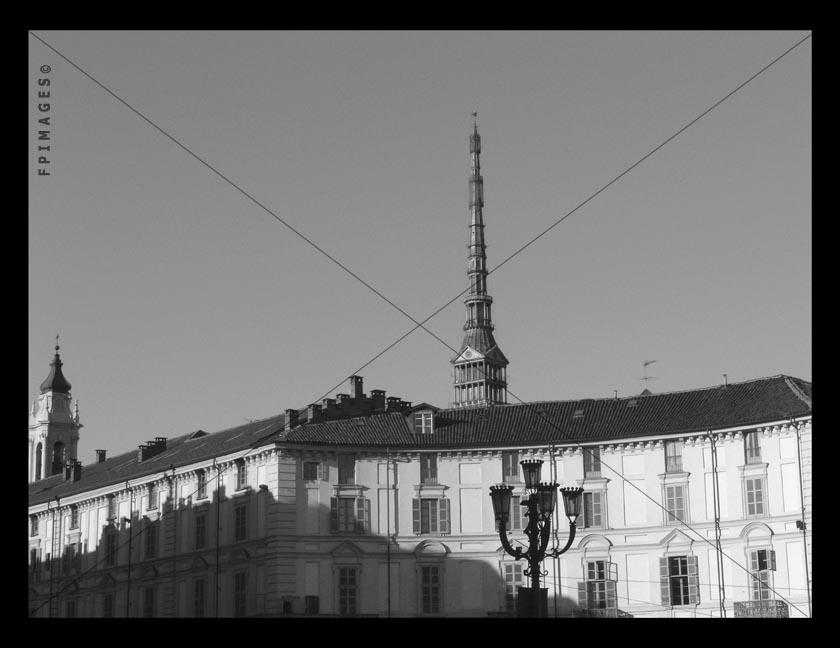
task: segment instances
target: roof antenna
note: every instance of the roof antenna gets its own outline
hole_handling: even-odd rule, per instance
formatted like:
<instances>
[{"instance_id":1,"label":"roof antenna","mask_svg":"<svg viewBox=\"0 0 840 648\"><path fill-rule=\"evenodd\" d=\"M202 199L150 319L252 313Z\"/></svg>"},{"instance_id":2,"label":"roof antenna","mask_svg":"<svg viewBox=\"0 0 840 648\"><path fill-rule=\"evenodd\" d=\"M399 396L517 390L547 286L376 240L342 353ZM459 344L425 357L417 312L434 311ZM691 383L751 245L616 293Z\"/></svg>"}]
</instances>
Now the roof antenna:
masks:
<instances>
[{"instance_id":1,"label":"roof antenna","mask_svg":"<svg viewBox=\"0 0 840 648\"><path fill-rule=\"evenodd\" d=\"M650 360L652 361L647 361L643 363L643 371L644 373L643 377L640 377L639 380L643 381L645 385L645 391L647 391L647 385L648 381L656 379L656 377L647 375L647 367L652 364L656 362L656 360Z\"/></svg>"},{"instance_id":2,"label":"roof antenna","mask_svg":"<svg viewBox=\"0 0 840 648\"><path fill-rule=\"evenodd\" d=\"M727 374L725 373L721 374L723 375L725 382L725 386L728 386L728 381Z\"/></svg>"}]
</instances>

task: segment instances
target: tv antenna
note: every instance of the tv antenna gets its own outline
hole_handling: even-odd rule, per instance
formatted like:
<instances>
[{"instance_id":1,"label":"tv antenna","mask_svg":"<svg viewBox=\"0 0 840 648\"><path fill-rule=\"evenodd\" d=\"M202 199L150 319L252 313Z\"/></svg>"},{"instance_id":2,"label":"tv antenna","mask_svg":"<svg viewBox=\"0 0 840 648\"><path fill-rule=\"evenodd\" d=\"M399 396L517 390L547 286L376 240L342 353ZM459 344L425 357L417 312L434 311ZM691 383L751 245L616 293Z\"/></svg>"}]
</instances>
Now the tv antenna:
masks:
<instances>
[{"instance_id":1,"label":"tv antenna","mask_svg":"<svg viewBox=\"0 0 840 648\"><path fill-rule=\"evenodd\" d=\"M647 371L647 367L652 364L656 362L656 360L649 361L645 361L643 364L643 371L644 375L638 379L645 383L645 388L647 388L647 384L649 380L654 380L657 378L654 376L648 376Z\"/></svg>"}]
</instances>

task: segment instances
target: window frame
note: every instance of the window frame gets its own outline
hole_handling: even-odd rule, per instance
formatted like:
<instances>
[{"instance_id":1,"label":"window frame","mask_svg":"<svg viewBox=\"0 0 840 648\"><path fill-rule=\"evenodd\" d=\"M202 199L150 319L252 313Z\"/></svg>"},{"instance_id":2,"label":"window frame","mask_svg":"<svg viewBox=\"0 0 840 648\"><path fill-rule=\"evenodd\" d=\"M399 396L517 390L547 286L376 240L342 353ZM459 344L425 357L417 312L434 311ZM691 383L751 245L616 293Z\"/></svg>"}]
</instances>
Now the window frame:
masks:
<instances>
[{"instance_id":1,"label":"window frame","mask_svg":"<svg viewBox=\"0 0 840 648\"><path fill-rule=\"evenodd\" d=\"M345 486L356 486L356 458L355 454L350 454L344 453L338 455L338 484Z\"/></svg>"},{"instance_id":2,"label":"window frame","mask_svg":"<svg viewBox=\"0 0 840 648\"><path fill-rule=\"evenodd\" d=\"M520 464L519 451L502 451L502 482L508 484L519 484L523 483L523 478L521 474L521 468Z\"/></svg>"},{"instance_id":3,"label":"window frame","mask_svg":"<svg viewBox=\"0 0 840 648\"><path fill-rule=\"evenodd\" d=\"M584 475L584 479L601 479L601 469L600 446L594 446L592 447L585 447L582 452L583 457Z\"/></svg>"},{"instance_id":4,"label":"window frame","mask_svg":"<svg viewBox=\"0 0 840 648\"><path fill-rule=\"evenodd\" d=\"M678 439L668 439L664 441L665 465L665 473L679 473L683 472L682 461L682 441Z\"/></svg>"},{"instance_id":5,"label":"window frame","mask_svg":"<svg viewBox=\"0 0 840 648\"><path fill-rule=\"evenodd\" d=\"M242 459L238 459L235 464L236 468L235 479L235 490L238 491L245 489L247 487L248 477L247 463Z\"/></svg>"},{"instance_id":6,"label":"window frame","mask_svg":"<svg viewBox=\"0 0 840 648\"><path fill-rule=\"evenodd\" d=\"M674 607L691 605L690 601L689 586L690 582L688 570L688 555L667 556L669 587L670 604ZM675 602L675 592L679 594L680 598L680 602ZM676 564L678 573L675 574L673 568Z\"/></svg>"},{"instance_id":7,"label":"window frame","mask_svg":"<svg viewBox=\"0 0 840 648\"><path fill-rule=\"evenodd\" d=\"M240 570L233 573L233 616L237 618L247 617L248 579L248 574L247 570Z\"/></svg>"},{"instance_id":8,"label":"window frame","mask_svg":"<svg viewBox=\"0 0 840 648\"><path fill-rule=\"evenodd\" d=\"M79 528L79 510L78 505L74 504L70 506L70 517L68 529L75 530Z\"/></svg>"},{"instance_id":9,"label":"window frame","mask_svg":"<svg viewBox=\"0 0 840 648\"><path fill-rule=\"evenodd\" d=\"M341 565L337 567L336 585L337 591L337 611L340 616L354 616L358 614L359 606L359 567L352 565Z\"/></svg>"},{"instance_id":10,"label":"window frame","mask_svg":"<svg viewBox=\"0 0 840 648\"><path fill-rule=\"evenodd\" d=\"M158 525L154 522L148 522L145 527L144 532L144 560L151 560L157 558L158 546Z\"/></svg>"},{"instance_id":11,"label":"window frame","mask_svg":"<svg viewBox=\"0 0 840 648\"><path fill-rule=\"evenodd\" d=\"M155 483L149 483L147 486L147 501L146 510L157 510L158 506L157 487Z\"/></svg>"},{"instance_id":12,"label":"window frame","mask_svg":"<svg viewBox=\"0 0 840 648\"><path fill-rule=\"evenodd\" d=\"M302 465L302 479L307 482L318 481L320 469L319 463L321 462L311 461L304 461Z\"/></svg>"},{"instance_id":13,"label":"window frame","mask_svg":"<svg viewBox=\"0 0 840 648\"><path fill-rule=\"evenodd\" d=\"M663 496L665 512L665 525L678 525L684 522L689 522L688 515L688 484L684 483L677 483L669 484L667 483L662 486L664 491ZM672 498L669 494L669 489L680 489L682 495L678 498L675 493ZM672 500L675 505L678 499L682 500L681 509L678 516L676 507L672 508Z\"/></svg>"},{"instance_id":14,"label":"window frame","mask_svg":"<svg viewBox=\"0 0 840 648\"><path fill-rule=\"evenodd\" d=\"M580 518L582 522L582 528L593 529L601 529L606 527L605 492L600 490L591 490L583 492L582 505L582 514ZM597 522L595 519L595 510L597 507ZM587 503L588 499L592 503ZM595 501L597 497L597 504Z\"/></svg>"},{"instance_id":15,"label":"window frame","mask_svg":"<svg viewBox=\"0 0 840 648\"><path fill-rule=\"evenodd\" d=\"M761 441L759 431L750 431L745 433L744 434L744 458L745 464L758 464L762 463L761 452Z\"/></svg>"},{"instance_id":16,"label":"window frame","mask_svg":"<svg viewBox=\"0 0 840 648\"><path fill-rule=\"evenodd\" d=\"M234 504L234 542L240 542L248 539L248 506L246 502L243 502Z\"/></svg>"},{"instance_id":17,"label":"window frame","mask_svg":"<svg viewBox=\"0 0 840 648\"><path fill-rule=\"evenodd\" d=\"M206 583L207 579L204 577L200 577L193 580L193 618L204 618L206 610L206 596L207 588Z\"/></svg>"},{"instance_id":18,"label":"window frame","mask_svg":"<svg viewBox=\"0 0 840 648\"><path fill-rule=\"evenodd\" d=\"M206 511L200 511L195 513L194 519L193 530L194 550L199 551L207 548L207 521L208 515Z\"/></svg>"},{"instance_id":19,"label":"window frame","mask_svg":"<svg viewBox=\"0 0 840 648\"><path fill-rule=\"evenodd\" d=\"M766 483L766 477L763 475L744 476L744 484L743 488L744 496L744 516L748 518L756 518L767 517L769 509L766 496L767 492ZM758 489L751 489L750 484L758 484ZM755 509L751 513L750 506ZM752 494L753 502L749 501ZM759 506L761 510L758 510Z\"/></svg>"},{"instance_id":20,"label":"window frame","mask_svg":"<svg viewBox=\"0 0 840 648\"><path fill-rule=\"evenodd\" d=\"M508 561L502 561L502 583L504 588L505 606L506 613L515 613L518 599L518 587L526 585L525 578L523 572L523 564L519 561Z\"/></svg>"},{"instance_id":21,"label":"window frame","mask_svg":"<svg viewBox=\"0 0 840 648\"><path fill-rule=\"evenodd\" d=\"M156 610L156 597L155 586L146 586L142 588L142 618L154 618Z\"/></svg>"},{"instance_id":22,"label":"window frame","mask_svg":"<svg viewBox=\"0 0 840 648\"><path fill-rule=\"evenodd\" d=\"M197 480L196 495L196 499L203 499L207 498L207 483L206 472L203 470L198 470L196 480Z\"/></svg>"},{"instance_id":23,"label":"window frame","mask_svg":"<svg viewBox=\"0 0 840 648\"><path fill-rule=\"evenodd\" d=\"M425 485L438 485L438 458L437 453L421 453L419 461L420 465L420 484Z\"/></svg>"},{"instance_id":24,"label":"window frame","mask_svg":"<svg viewBox=\"0 0 840 648\"><path fill-rule=\"evenodd\" d=\"M414 412L413 423L414 421L414 432L418 434L433 434L434 430L434 416L432 411L428 410Z\"/></svg>"},{"instance_id":25,"label":"window frame","mask_svg":"<svg viewBox=\"0 0 840 648\"><path fill-rule=\"evenodd\" d=\"M423 615L437 615L441 614L443 593L442 588L442 567L438 564L421 564L418 565L420 573L419 583L420 585L420 613Z\"/></svg>"}]
</instances>

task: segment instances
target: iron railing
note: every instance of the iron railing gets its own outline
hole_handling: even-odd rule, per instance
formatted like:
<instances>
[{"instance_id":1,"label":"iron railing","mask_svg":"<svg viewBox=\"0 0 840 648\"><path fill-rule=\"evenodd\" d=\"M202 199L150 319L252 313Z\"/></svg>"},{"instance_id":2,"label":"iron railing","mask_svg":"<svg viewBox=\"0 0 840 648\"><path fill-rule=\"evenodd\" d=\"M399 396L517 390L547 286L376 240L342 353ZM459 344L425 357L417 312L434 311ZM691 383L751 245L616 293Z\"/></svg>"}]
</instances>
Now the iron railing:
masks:
<instances>
[{"instance_id":1,"label":"iron railing","mask_svg":"<svg viewBox=\"0 0 840 648\"><path fill-rule=\"evenodd\" d=\"M787 603L777 600L756 600L750 601L734 602L734 609L735 617L785 618L789 618L789 609Z\"/></svg>"}]
</instances>

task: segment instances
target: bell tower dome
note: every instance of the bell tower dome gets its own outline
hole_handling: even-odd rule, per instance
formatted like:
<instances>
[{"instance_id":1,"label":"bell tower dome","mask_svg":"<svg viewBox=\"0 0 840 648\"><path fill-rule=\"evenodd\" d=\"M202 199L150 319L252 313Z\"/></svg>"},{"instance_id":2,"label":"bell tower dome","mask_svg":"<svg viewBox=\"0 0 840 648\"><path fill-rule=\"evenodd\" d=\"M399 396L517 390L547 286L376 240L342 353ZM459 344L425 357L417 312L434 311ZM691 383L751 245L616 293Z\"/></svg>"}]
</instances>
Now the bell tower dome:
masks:
<instances>
[{"instance_id":1,"label":"bell tower dome","mask_svg":"<svg viewBox=\"0 0 840 648\"><path fill-rule=\"evenodd\" d=\"M56 338L55 353L49 374L40 386L40 395L33 401L29 418L29 455L28 459L29 483L57 474L61 473L66 462L77 458L77 447L81 425L79 421L78 401L73 402L70 393L71 385L62 372L63 365L59 353L58 335Z\"/></svg>"}]
</instances>

